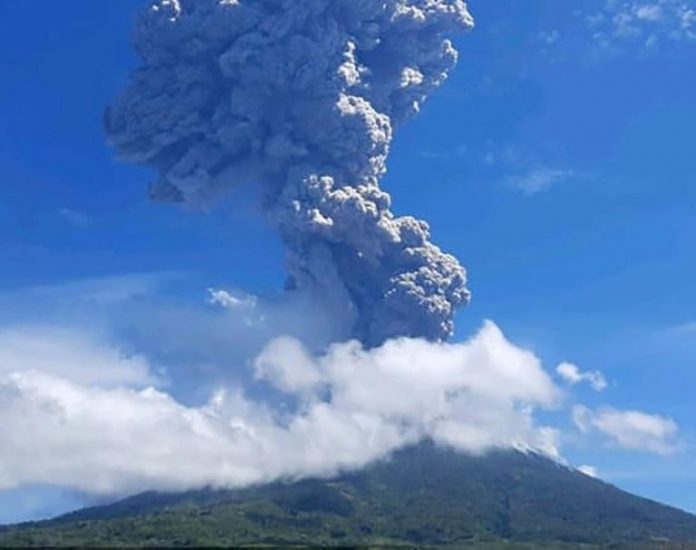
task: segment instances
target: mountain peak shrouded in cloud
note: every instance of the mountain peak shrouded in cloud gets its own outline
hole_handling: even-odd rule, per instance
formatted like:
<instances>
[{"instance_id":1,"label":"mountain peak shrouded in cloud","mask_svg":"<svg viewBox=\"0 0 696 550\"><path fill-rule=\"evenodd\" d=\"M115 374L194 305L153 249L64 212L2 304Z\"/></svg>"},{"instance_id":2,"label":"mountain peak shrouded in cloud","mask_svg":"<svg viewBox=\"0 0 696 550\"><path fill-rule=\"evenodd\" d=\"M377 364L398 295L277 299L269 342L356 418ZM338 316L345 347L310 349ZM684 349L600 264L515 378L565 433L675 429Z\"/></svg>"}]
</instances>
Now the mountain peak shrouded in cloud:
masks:
<instances>
[{"instance_id":1,"label":"mountain peak shrouded in cloud","mask_svg":"<svg viewBox=\"0 0 696 550\"><path fill-rule=\"evenodd\" d=\"M397 217L391 210L391 197L379 188L395 129L418 111L428 95L442 84L457 61L457 53L448 37L474 25L463 0L267 0L251 2L222 0L156 0L138 17L134 40L142 62L127 87L105 114L105 128L110 142L124 159L156 168L160 176L150 189L154 199L195 205L208 202L236 185L249 184L260 187L265 216L280 234L287 253L288 290L301 289L317 293L353 324L355 336L368 345L377 345L397 335L442 340L452 335L454 311L469 300L464 267L432 243L428 223L409 216Z\"/></svg>"}]
</instances>

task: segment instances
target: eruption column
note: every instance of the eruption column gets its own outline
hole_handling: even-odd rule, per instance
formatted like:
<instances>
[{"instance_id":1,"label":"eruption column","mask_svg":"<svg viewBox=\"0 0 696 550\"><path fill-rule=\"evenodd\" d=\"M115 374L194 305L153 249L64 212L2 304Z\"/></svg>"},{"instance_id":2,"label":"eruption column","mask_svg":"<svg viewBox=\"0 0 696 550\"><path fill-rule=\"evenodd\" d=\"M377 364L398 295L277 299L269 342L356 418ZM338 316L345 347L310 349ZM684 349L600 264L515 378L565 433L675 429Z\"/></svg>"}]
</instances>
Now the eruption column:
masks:
<instances>
[{"instance_id":1,"label":"eruption column","mask_svg":"<svg viewBox=\"0 0 696 550\"><path fill-rule=\"evenodd\" d=\"M379 188L395 128L417 112L430 93L445 81L458 56L447 35L474 25L463 0L155 0L140 16L136 24L135 44L142 63L104 117L108 140L126 160L155 167L160 177L151 187L151 196L158 200L199 204L213 200L234 185L245 182L260 186L264 212L281 236L287 252L288 290L303 289L323 293L353 313L355 335L368 345L377 345L392 337L403 336L442 340L452 335L454 310L469 300L464 267L430 241L429 224L411 217L396 217L391 211L391 197Z\"/></svg>"}]
</instances>

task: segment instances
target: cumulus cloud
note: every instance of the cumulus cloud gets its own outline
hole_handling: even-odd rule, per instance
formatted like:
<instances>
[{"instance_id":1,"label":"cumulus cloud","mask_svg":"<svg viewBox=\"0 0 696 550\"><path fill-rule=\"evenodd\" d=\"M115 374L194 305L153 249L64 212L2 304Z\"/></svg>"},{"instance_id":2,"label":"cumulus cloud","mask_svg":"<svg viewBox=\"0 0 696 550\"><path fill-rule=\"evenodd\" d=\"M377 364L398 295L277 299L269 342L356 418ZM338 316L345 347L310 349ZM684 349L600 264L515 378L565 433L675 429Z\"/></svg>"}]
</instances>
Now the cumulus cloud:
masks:
<instances>
[{"instance_id":1,"label":"cumulus cloud","mask_svg":"<svg viewBox=\"0 0 696 550\"><path fill-rule=\"evenodd\" d=\"M574 364L568 362L564 362L557 366L556 372L559 376L570 385L576 385L582 383L588 383L596 391L600 392L605 390L608 386L606 379L600 371L593 371L583 372Z\"/></svg>"},{"instance_id":2,"label":"cumulus cloud","mask_svg":"<svg viewBox=\"0 0 696 550\"><path fill-rule=\"evenodd\" d=\"M576 426L584 433L596 432L607 437L620 447L630 450L642 451L662 455L670 455L677 451L679 447L677 442L678 430L677 424L671 419L638 411L605 408L594 411L584 406L576 406L573 411L573 418Z\"/></svg>"},{"instance_id":3,"label":"cumulus cloud","mask_svg":"<svg viewBox=\"0 0 696 550\"><path fill-rule=\"evenodd\" d=\"M662 43L696 43L696 3L692 0L654 0L650 1L632 0L606 0L602 8L586 17L587 24L599 48L612 49L620 48L622 44L638 43L646 47L653 47Z\"/></svg>"},{"instance_id":4,"label":"cumulus cloud","mask_svg":"<svg viewBox=\"0 0 696 550\"><path fill-rule=\"evenodd\" d=\"M162 390L151 386L113 387L68 379L69 373L49 373L50 369L0 373L0 439L4 442L0 461L0 487L7 489L24 484L44 483L75 488L92 493L121 493L149 488L177 490L203 486L236 487L277 479L331 474L343 469L357 468L404 445L428 438L476 454L494 448L534 449L556 456L555 431L534 424L534 409L554 406L558 392L534 355L511 344L493 323L487 323L476 337L462 344L440 344L411 339L394 340L369 351L356 342L333 345L325 354L314 355L293 338L275 339L252 363L255 376L297 402L294 410L281 410L260 399L250 399L241 388L219 389L203 406L186 406ZM93 357L94 368L98 368L99 357Z\"/></svg>"},{"instance_id":5,"label":"cumulus cloud","mask_svg":"<svg viewBox=\"0 0 696 550\"><path fill-rule=\"evenodd\" d=\"M420 339L393 339L374 349L338 336L332 321L299 296L255 297L229 289L211 289L204 304L197 292L193 304L184 303L178 287L164 291L161 276L133 276L17 292L16 301L0 295L0 437L4 445L0 460L0 489L48 484L107 496L127 494L145 489L180 490L205 486L236 487L279 479L294 479L358 468L401 447L428 438L473 454L496 448L532 449L558 458L560 432L539 422L538 411L562 406L564 396L533 354L510 343L496 325L489 321L476 336L463 343L435 343ZM610 430L595 412L575 412L587 436ZM42 316L42 324L6 321L1 316L22 311ZM627 448L646 449L624 434ZM650 447L664 453L670 448L654 444ZM161 298L174 293L179 302Z\"/></svg>"},{"instance_id":6,"label":"cumulus cloud","mask_svg":"<svg viewBox=\"0 0 696 550\"><path fill-rule=\"evenodd\" d=\"M291 0L283 2L231 2L227 0L153 0L139 17L134 42L142 63L104 117L107 137L124 159L153 167L160 175L150 192L154 199L196 205L210 201L234 186L248 182L261 189L263 212L279 232L287 253L288 290L305 289L324 295L340 314L352 320L354 336L369 345L379 344L391 337L406 336L442 340L452 335L454 311L469 300L465 270L453 256L445 253L432 242L428 223L408 216L396 217L391 210L391 197L379 188L395 129L418 111L429 95L445 81L458 57L449 36L472 27L472 19L463 0Z\"/></svg>"}]
</instances>

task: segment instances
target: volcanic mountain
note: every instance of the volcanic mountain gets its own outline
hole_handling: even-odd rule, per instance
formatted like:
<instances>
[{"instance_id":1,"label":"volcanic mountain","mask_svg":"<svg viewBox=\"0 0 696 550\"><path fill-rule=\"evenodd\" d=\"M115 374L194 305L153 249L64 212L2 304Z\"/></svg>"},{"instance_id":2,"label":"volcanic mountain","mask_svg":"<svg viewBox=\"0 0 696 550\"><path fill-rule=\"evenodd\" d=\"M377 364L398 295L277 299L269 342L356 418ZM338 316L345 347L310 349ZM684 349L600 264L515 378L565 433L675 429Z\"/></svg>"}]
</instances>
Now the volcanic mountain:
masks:
<instances>
[{"instance_id":1,"label":"volcanic mountain","mask_svg":"<svg viewBox=\"0 0 696 550\"><path fill-rule=\"evenodd\" d=\"M627 549L696 548L696 516L630 494L536 454L507 451L481 456L464 455L428 443L403 450L367 469L326 480L317 479L275 484L234 491L203 490L176 494L144 493L110 505L86 509L45 522L10 527L0 530L0 546L190 546L363 547L386 546L482 548L623 548Z\"/></svg>"}]
</instances>

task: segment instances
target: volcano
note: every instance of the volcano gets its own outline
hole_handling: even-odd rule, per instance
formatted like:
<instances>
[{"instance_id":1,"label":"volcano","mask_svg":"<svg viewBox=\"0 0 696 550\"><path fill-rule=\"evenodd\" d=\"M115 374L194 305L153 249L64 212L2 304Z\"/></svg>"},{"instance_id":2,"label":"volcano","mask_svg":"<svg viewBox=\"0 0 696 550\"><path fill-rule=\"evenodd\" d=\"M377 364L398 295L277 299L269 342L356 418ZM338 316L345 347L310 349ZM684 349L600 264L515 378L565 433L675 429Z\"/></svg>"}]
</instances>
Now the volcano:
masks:
<instances>
[{"instance_id":1,"label":"volcano","mask_svg":"<svg viewBox=\"0 0 696 550\"><path fill-rule=\"evenodd\" d=\"M630 494L536 454L502 450L485 456L464 455L429 443L404 449L362 471L344 474L332 479L314 479L229 491L207 489L176 494L147 492L110 505L81 510L49 521L9 527L0 531L0 546L190 546L363 547L386 546L484 548L624 548L629 549L696 548L696 516Z\"/></svg>"}]
</instances>

